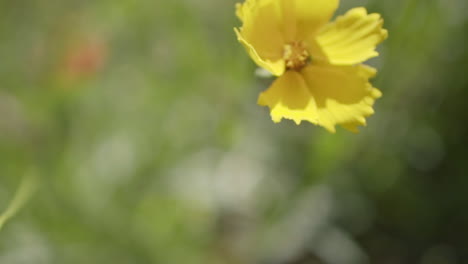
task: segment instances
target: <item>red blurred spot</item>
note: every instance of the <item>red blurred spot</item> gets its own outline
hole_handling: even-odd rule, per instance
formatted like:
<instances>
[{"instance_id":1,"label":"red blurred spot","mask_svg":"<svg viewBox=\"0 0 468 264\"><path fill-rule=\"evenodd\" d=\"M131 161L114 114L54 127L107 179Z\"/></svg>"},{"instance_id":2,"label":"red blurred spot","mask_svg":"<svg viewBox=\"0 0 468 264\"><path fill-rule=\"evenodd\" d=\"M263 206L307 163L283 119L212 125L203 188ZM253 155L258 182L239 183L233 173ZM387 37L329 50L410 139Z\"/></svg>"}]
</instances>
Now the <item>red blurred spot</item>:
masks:
<instances>
[{"instance_id":1,"label":"red blurred spot","mask_svg":"<svg viewBox=\"0 0 468 264\"><path fill-rule=\"evenodd\" d=\"M90 40L73 46L66 54L65 59L64 69L67 76L72 79L79 79L93 76L94 75L104 68L107 56L108 50L107 46L104 42L96 40Z\"/></svg>"}]
</instances>

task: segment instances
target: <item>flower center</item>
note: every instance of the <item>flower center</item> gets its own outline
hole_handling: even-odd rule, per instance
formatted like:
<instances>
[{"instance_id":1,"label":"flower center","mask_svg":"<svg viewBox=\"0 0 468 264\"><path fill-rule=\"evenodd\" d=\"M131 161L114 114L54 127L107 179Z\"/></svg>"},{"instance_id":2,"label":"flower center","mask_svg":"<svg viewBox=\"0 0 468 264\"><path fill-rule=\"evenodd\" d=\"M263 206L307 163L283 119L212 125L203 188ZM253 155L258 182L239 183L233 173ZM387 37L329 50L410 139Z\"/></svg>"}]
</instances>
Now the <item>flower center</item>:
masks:
<instances>
[{"instance_id":1,"label":"flower center","mask_svg":"<svg viewBox=\"0 0 468 264\"><path fill-rule=\"evenodd\" d=\"M302 69L309 62L310 56L306 48L305 44L301 41L296 41L285 45L284 47L283 58L285 60L286 64L286 68L291 70L295 70L297 71Z\"/></svg>"}]
</instances>

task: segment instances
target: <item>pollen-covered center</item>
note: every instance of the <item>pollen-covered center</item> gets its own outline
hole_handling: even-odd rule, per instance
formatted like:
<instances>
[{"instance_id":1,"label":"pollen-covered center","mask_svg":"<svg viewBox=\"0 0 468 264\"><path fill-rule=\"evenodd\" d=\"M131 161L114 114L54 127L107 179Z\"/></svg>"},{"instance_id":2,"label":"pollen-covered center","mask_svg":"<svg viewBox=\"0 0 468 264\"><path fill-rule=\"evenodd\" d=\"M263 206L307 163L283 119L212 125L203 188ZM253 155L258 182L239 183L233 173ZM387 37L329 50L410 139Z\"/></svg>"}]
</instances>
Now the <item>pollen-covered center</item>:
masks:
<instances>
[{"instance_id":1,"label":"pollen-covered center","mask_svg":"<svg viewBox=\"0 0 468 264\"><path fill-rule=\"evenodd\" d=\"M310 56L303 42L299 41L295 42L293 42L285 45L284 48L283 59L285 60L287 69L296 70L300 70L305 66L306 66L309 61Z\"/></svg>"}]
</instances>

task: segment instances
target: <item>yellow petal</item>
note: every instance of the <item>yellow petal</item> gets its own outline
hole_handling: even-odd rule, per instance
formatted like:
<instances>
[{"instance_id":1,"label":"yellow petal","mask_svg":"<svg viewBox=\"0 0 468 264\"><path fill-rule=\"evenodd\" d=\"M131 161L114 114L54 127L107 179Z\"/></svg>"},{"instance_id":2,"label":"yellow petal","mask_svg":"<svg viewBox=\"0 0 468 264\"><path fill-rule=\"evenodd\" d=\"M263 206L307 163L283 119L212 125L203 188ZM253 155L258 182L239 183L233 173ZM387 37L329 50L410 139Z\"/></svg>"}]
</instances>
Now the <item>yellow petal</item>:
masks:
<instances>
[{"instance_id":1,"label":"yellow petal","mask_svg":"<svg viewBox=\"0 0 468 264\"><path fill-rule=\"evenodd\" d=\"M276 75L281 75L284 70L284 66L281 70L277 68L277 65L272 66L268 64L280 64L283 56L283 48L285 43L283 35L281 7L280 8L281 0L247 0L242 4L238 4L236 14L242 20L243 24L241 28L236 30L239 41L244 45L252 58L256 63L270 71Z\"/></svg>"},{"instance_id":2,"label":"yellow petal","mask_svg":"<svg viewBox=\"0 0 468 264\"><path fill-rule=\"evenodd\" d=\"M280 122L284 118L293 120L299 125L303 119L312 123L317 123L317 114L315 102L301 74L295 71L287 71L273 83L269 89L261 93L258 100L258 104L269 107L271 112L271 117L274 122Z\"/></svg>"},{"instance_id":3,"label":"yellow petal","mask_svg":"<svg viewBox=\"0 0 468 264\"><path fill-rule=\"evenodd\" d=\"M327 24L335 12L339 5L339 0L284 0L286 1L295 2L295 14L297 26L297 40L305 40L311 37L316 34L318 30L322 28L326 24Z\"/></svg>"},{"instance_id":4,"label":"yellow petal","mask_svg":"<svg viewBox=\"0 0 468 264\"><path fill-rule=\"evenodd\" d=\"M372 57L378 56L376 50L376 46L388 37L388 31L382 28L383 24L383 20L379 14L367 14L366 8L353 8L343 16L338 17L334 22L325 26L322 31L318 34L314 40L310 40L312 47L310 52L315 59L323 60L336 65L352 65L361 63Z\"/></svg>"},{"instance_id":5,"label":"yellow petal","mask_svg":"<svg viewBox=\"0 0 468 264\"><path fill-rule=\"evenodd\" d=\"M253 46L243 38L242 34L237 30L239 29L235 29L236 34L238 39L243 45L254 62L259 66L265 69L271 73L276 76L279 76L283 74L285 70L285 62L282 58L274 61L272 61L268 59L262 59L262 57L261 57Z\"/></svg>"},{"instance_id":6,"label":"yellow petal","mask_svg":"<svg viewBox=\"0 0 468 264\"><path fill-rule=\"evenodd\" d=\"M381 97L381 92L369 83L369 79L376 74L376 70L368 66L363 65L349 66L317 65L310 65L302 70L302 74L307 85L316 102L317 112L318 118L317 123L331 132L335 132L335 125L339 124L352 131L356 131L357 125L366 125L366 118L374 113L372 106L377 98Z\"/></svg>"}]
</instances>

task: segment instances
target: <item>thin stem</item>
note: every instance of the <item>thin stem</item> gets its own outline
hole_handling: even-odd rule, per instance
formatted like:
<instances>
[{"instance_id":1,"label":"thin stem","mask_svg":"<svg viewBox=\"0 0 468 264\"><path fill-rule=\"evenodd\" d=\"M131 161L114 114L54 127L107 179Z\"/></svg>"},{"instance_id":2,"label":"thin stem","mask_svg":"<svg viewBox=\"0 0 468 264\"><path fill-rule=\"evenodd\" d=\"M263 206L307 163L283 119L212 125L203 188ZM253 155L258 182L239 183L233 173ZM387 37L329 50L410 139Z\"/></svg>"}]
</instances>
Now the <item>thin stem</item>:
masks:
<instances>
[{"instance_id":1,"label":"thin stem","mask_svg":"<svg viewBox=\"0 0 468 264\"><path fill-rule=\"evenodd\" d=\"M32 195L36 189L37 185L37 179L34 173L30 173L23 178L18 189L15 194L12 200L5 211L5 212L0 215L0 231L5 223L17 213L24 205L29 199Z\"/></svg>"}]
</instances>

